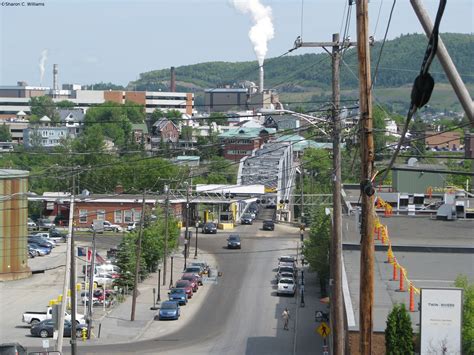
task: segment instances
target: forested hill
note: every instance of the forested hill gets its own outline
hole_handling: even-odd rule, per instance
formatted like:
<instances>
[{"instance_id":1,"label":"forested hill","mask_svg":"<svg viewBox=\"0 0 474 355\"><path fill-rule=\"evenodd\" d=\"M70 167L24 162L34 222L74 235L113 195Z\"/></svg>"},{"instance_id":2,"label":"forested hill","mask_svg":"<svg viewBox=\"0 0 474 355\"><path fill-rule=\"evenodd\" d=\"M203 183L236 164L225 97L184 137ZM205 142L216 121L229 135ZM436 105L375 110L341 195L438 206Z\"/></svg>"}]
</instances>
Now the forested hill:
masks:
<instances>
[{"instance_id":1,"label":"forested hill","mask_svg":"<svg viewBox=\"0 0 474 355\"><path fill-rule=\"evenodd\" d=\"M281 92L293 92L310 90L315 87L326 88L330 86L331 74L330 57L324 53L319 54L289 55L278 58L268 58L265 62L265 88L277 88ZM396 87L406 84L411 84L418 73L423 59L428 40L426 36L421 34L408 34L386 42L383 50L376 82L377 87ZM250 80L258 82L258 65L256 61L249 62L212 62L176 67L177 86L179 90L194 91ZM474 34L465 34L446 33L440 34L464 82L474 83ZM140 78L136 81L129 83L128 88L138 90L169 90L170 69L166 68L140 74ZM344 62L341 66L341 78L343 87L349 88L357 86L357 53L355 48L350 48L343 54ZM430 71L437 82L448 82L437 59L435 59ZM381 42L376 42L375 46L371 47L372 72L374 71L381 47Z\"/></svg>"}]
</instances>

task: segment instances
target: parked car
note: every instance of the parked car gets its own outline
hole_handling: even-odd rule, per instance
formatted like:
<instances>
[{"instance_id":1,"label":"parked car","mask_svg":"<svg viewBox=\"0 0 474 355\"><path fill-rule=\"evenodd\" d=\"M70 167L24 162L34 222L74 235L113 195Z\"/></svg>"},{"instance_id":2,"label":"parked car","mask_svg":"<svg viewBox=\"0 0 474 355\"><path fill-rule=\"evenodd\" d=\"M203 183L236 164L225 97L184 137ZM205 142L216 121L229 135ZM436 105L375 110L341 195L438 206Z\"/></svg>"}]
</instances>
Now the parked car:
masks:
<instances>
[{"instance_id":1,"label":"parked car","mask_svg":"<svg viewBox=\"0 0 474 355\"><path fill-rule=\"evenodd\" d=\"M196 292L198 289L198 277L192 273L184 273L181 278L181 280L186 280L190 282L193 289L193 292Z\"/></svg>"},{"instance_id":2,"label":"parked car","mask_svg":"<svg viewBox=\"0 0 474 355\"><path fill-rule=\"evenodd\" d=\"M32 249L36 252L38 256L42 256L47 255L51 253L51 248L39 245L36 243L28 241L28 247Z\"/></svg>"},{"instance_id":3,"label":"parked car","mask_svg":"<svg viewBox=\"0 0 474 355\"><path fill-rule=\"evenodd\" d=\"M30 330L31 335L40 337L45 338L53 336L54 328L54 322L52 319L48 319L34 325L33 324ZM71 337L72 323L68 320L64 320L64 330L63 335L66 337ZM83 329L87 329L87 325L76 324L76 337L81 338Z\"/></svg>"},{"instance_id":4,"label":"parked car","mask_svg":"<svg viewBox=\"0 0 474 355\"><path fill-rule=\"evenodd\" d=\"M184 289L188 297L188 299L191 299L193 295L193 291L192 286L190 282L186 280L178 280L175 285L175 288L180 288Z\"/></svg>"},{"instance_id":5,"label":"parked car","mask_svg":"<svg viewBox=\"0 0 474 355\"><path fill-rule=\"evenodd\" d=\"M293 278L285 278L281 277L278 283L277 294L277 295L284 294L288 294L294 296L296 290L296 286L295 282Z\"/></svg>"},{"instance_id":6,"label":"parked car","mask_svg":"<svg viewBox=\"0 0 474 355\"><path fill-rule=\"evenodd\" d=\"M50 233L50 238L52 238L58 242L60 241L64 242L68 241L67 240L68 235L54 228L50 230L49 235Z\"/></svg>"},{"instance_id":7,"label":"parked car","mask_svg":"<svg viewBox=\"0 0 474 355\"><path fill-rule=\"evenodd\" d=\"M253 219L251 215L252 214L246 213L242 215L241 220L241 224L245 224L252 225L253 223Z\"/></svg>"},{"instance_id":8,"label":"parked car","mask_svg":"<svg viewBox=\"0 0 474 355\"><path fill-rule=\"evenodd\" d=\"M135 231L138 226L138 223L136 222L130 222L132 223L128 223L127 227L127 231L130 232Z\"/></svg>"},{"instance_id":9,"label":"parked car","mask_svg":"<svg viewBox=\"0 0 474 355\"><path fill-rule=\"evenodd\" d=\"M283 263L292 263L296 268L296 260L293 256L289 256L285 255L286 256L281 256L278 258L279 262L279 266Z\"/></svg>"},{"instance_id":10,"label":"parked car","mask_svg":"<svg viewBox=\"0 0 474 355\"><path fill-rule=\"evenodd\" d=\"M210 267L206 262L192 261L190 265L192 268L193 266L195 267L197 266L201 268L201 275L206 274L209 272Z\"/></svg>"},{"instance_id":11,"label":"parked car","mask_svg":"<svg viewBox=\"0 0 474 355\"><path fill-rule=\"evenodd\" d=\"M207 234L216 234L217 232L217 227L214 223L210 222L206 222L208 223L205 223L202 229L202 233Z\"/></svg>"},{"instance_id":12,"label":"parked car","mask_svg":"<svg viewBox=\"0 0 474 355\"><path fill-rule=\"evenodd\" d=\"M122 228L120 225L111 223L111 222L105 220L103 223L104 231L122 232L123 229ZM92 232L94 229L94 225L92 222L91 227Z\"/></svg>"},{"instance_id":13,"label":"parked car","mask_svg":"<svg viewBox=\"0 0 474 355\"><path fill-rule=\"evenodd\" d=\"M54 246L56 246L58 242L62 240L62 238L54 237L54 236L52 237L49 232L39 232L31 235L33 236L31 237L39 237L46 241L48 241L54 243Z\"/></svg>"},{"instance_id":14,"label":"parked car","mask_svg":"<svg viewBox=\"0 0 474 355\"><path fill-rule=\"evenodd\" d=\"M33 325L37 324L47 319L52 319L52 307L48 307L47 306L46 311L39 311L41 312L33 311L28 311L22 314L22 322L25 323ZM76 314L76 322L79 324L85 324L85 319L83 315L81 314ZM71 317L71 315L67 312L65 312L65 319L69 321L70 321Z\"/></svg>"},{"instance_id":15,"label":"parked car","mask_svg":"<svg viewBox=\"0 0 474 355\"><path fill-rule=\"evenodd\" d=\"M37 224L30 218L28 218L27 226L28 230L37 230L38 228Z\"/></svg>"},{"instance_id":16,"label":"parked car","mask_svg":"<svg viewBox=\"0 0 474 355\"><path fill-rule=\"evenodd\" d=\"M53 228L55 228L55 224L50 220L46 218L42 218L37 220L38 230L49 230Z\"/></svg>"},{"instance_id":17,"label":"parked car","mask_svg":"<svg viewBox=\"0 0 474 355\"><path fill-rule=\"evenodd\" d=\"M204 284L202 282L202 278L203 272L200 266L188 266L184 271L183 273L189 273L193 274L197 277L198 281L199 286L200 285Z\"/></svg>"},{"instance_id":18,"label":"parked car","mask_svg":"<svg viewBox=\"0 0 474 355\"><path fill-rule=\"evenodd\" d=\"M282 266L278 268L278 269L276 277L278 281L282 276L280 276L284 273L290 273L294 275L292 276L296 276L296 269L290 266Z\"/></svg>"},{"instance_id":19,"label":"parked car","mask_svg":"<svg viewBox=\"0 0 474 355\"><path fill-rule=\"evenodd\" d=\"M166 301L162 302L160 307L159 314L159 318L160 320L167 319L173 319L175 320L179 319L180 315L180 307L177 301Z\"/></svg>"},{"instance_id":20,"label":"parked car","mask_svg":"<svg viewBox=\"0 0 474 355\"><path fill-rule=\"evenodd\" d=\"M98 273L94 275L93 280L93 281L97 286L102 288L112 286L114 281L114 277L110 274L106 273Z\"/></svg>"},{"instance_id":21,"label":"parked car","mask_svg":"<svg viewBox=\"0 0 474 355\"><path fill-rule=\"evenodd\" d=\"M294 280L295 280L295 275L293 273L289 272L284 272L280 273L280 279L285 278L290 278Z\"/></svg>"},{"instance_id":22,"label":"parked car","mask_svg":"<svg viewBox=\"0 0 474 355\"><path fill-rule=\"evenodd\" d=\"M170 301L175 301L179 303L181 305L186 305L188 301L188 296L187 298L186 290L182 288L171 288L169 292L168 291L168 296Z\"/></svg>"},{"instance_id":23,"label":"parked car","mask_svg":"<svg viewBox=\"0 0 474 355\"><path fill-rule=\"evenodd\" d=\"M52 249L53 248L57 245L56 244L53 240L49 240L44 238L40 236L28 236L28 242L32 242L37 244L41 246L47 247Z\"/></svg>"},{"instance_id":24,"label":"parked car","mask_svg":"<svg viewBox=\"0 0 474 355\"><path fill-rule=\"evenodd\" d=\"M38 252L32 247L29 244L28 247L28 256L29 258L33 258L37 256L38 256Z\"/></svg>"},{"instance_id":25,"label":"parked car","mask_svg":"<svg viewBox=\"0 0 474 355\"><path fill-rule=\"evenodd\" d=\"M241 240L239 235L233 234L229 236L227 240L227 245L228 249L241 249Z\"/></svg>"},{"instance_id":26,"label":"parked car","mask_svg":"<svg viewBox=\"0 0 474 355\"><path fill-rule=\"evenodd\" d=\"M275 227L275 226L274 222L271 220L264 220L263 222L262 229L265 230L269 230L273 231Z\"/></svg>"}]
</instances>

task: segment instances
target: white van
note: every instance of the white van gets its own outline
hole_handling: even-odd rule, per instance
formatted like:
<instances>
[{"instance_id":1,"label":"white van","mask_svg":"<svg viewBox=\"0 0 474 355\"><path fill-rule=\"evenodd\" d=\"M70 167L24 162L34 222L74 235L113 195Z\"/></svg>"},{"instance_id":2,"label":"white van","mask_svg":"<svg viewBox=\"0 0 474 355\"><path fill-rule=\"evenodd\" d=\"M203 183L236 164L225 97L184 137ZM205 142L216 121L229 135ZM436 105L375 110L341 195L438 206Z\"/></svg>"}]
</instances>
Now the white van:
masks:
<instances>
[{"instance_id":1,"label":"white van","mask_svg":"<svg viewBox=\"0 0 474 355\"><path fill-rule=\"evenodd\" d=\"M112 264L100 264L102 265L97 265L95 268L95 274L101 274L106 273L111 274L116 273L120 273L121 269L117 266Z\"/></svg>"}]
</instances>

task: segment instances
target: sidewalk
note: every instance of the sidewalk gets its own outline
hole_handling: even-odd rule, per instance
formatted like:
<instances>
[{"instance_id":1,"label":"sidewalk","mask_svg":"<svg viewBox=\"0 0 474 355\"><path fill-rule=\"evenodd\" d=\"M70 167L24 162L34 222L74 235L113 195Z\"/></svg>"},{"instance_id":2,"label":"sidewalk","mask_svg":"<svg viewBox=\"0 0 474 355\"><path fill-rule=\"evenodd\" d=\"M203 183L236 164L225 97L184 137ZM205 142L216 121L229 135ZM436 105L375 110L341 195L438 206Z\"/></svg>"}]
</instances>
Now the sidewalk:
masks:
<instances>
[{"instance_id":1,"label":"sidewalk","mask_svg":"<svg viewBox=\"0 0 474 355\"><path fill-rule=\"evenodd\" d=\"M320 325L315 320L315 312L318 311L329 313L329 307L321 303L320 300L321 296L319 284L319 280L315 272L310 272L308 266L303 267L304 275L304 308L302 305L300 291L298 288L296 299L297 308L295 321L296 327L294 338L294 354L315 354L322 353L322 339L316 331L316 328ZM299 277L298 281L300 284L301 276L301 271L299 271Z\"/></svg>"},{"instance_id":2,"label":"sidewalk","mask_svg":"<svg viewBox=\"0 0 474 355\"><path fill-rule=\"evenodd\" d=\"M182 310L180 319L174 322L167 322L165 328L162 323L159 327L153 327L154 323L160 323L154 320L154 316L158 313L158 310L150 310L153 305L153 287L158 291L158 274L154 272L151 276L139 284L135 313L135 321L131 322L132 295L127 296L125 301L119 304L93 323L93 336L87 343L96 344L123 343L146 338L151 338L161 335L165 332L170 332L184 325L186 320L199 309L199 305L205 298L212 286L206 283L199 288L198 292L194 294L192 300ZM183 249L181 248L173 254L173 283L180 279L184 266L184 258L182 253ZM167 300L170 281L170 260L168 258L166 283L163 287L163 271L161 275L160 296L162 301ZM216 268L215 259L207 253L200 257L200 252L198 251L198 261L205 261L214 269ZM192 254L187 263L194 261ZM78 344L83 343L79 339ZM155 331L159 329L159 333Z\"/></svg>"}]
</instances>

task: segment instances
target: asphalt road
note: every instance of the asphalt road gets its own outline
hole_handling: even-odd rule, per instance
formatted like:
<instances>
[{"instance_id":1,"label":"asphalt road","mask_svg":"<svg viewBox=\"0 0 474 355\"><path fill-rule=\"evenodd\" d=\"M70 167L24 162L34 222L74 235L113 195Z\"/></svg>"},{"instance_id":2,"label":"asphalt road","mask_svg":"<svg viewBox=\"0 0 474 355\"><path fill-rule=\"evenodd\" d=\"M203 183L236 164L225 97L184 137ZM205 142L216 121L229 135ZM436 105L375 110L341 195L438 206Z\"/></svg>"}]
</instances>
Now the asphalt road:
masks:
<instances>
[{"instance_id":1,"label":"asphalt road","mask_svg":"<svg viewBox=\"0 0 474 355\"><path fill-rule=\"evenodd\" d=\"M225 246L229 232L220 231L217 235L199 235L199 245L202 250L214 254L223 276L219 278L219 285L211 292L194 317L180 331L149 340L124 344L81 347L81 354L159 353L173 354L292 354L294 347L295 332L293 321L290 325L290 331L283 330L281 314L286 306L292 314L296 314L296 299L292 297L277 297L274 279L278 256L286 254L295 254L298 237L296 230L283 226L278 226L274 232L260 230L262 222L257 222L252 226L238 226L232 233L240 233L242 240L242 250L228 250Z\"/></svg>"}]
</instances>

